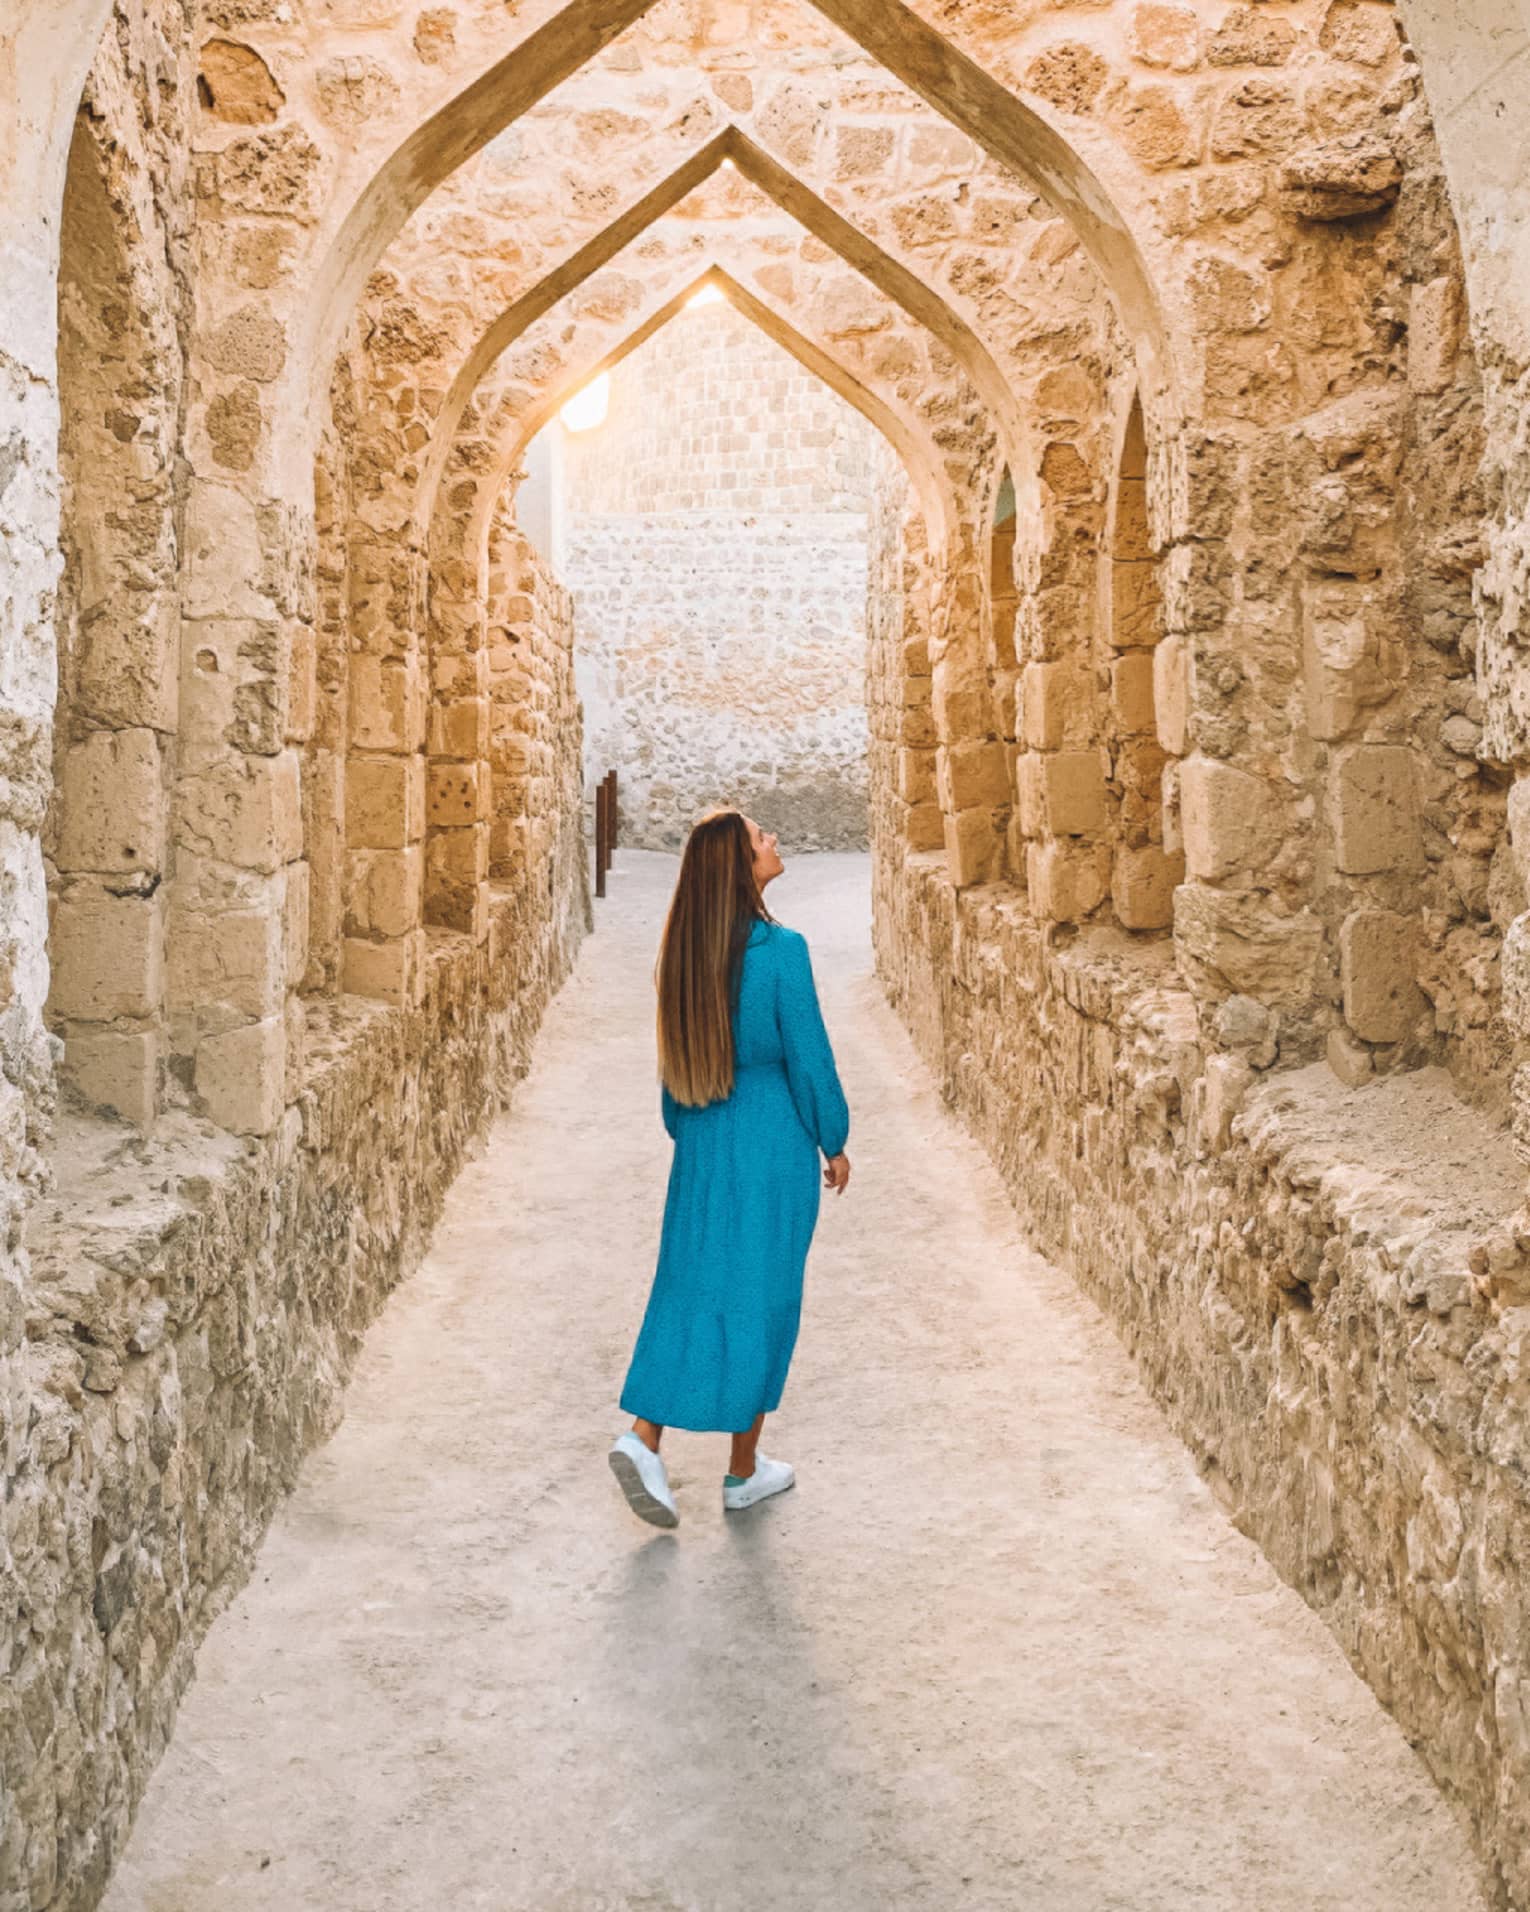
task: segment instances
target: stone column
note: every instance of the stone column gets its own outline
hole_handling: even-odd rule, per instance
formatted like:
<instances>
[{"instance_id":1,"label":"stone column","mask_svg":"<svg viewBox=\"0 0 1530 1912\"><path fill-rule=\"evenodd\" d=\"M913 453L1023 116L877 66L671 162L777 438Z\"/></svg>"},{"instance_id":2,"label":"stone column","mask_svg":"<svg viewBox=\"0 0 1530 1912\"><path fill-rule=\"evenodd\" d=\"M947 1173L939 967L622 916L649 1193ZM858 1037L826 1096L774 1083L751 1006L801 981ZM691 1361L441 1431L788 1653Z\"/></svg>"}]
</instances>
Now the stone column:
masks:
<instances>
[{"instance_id":1,"label":"stone column","mask_svg":"<svg viewBox=\"0 0 1530 1912\"><path fill-rule=\"evenodd\" d=\"M408 607L417 603L415 565L409 554L354 539L350 554L351 583L350 746L346 767L345 814L348 871L343 980L346 991L404 1005L418 1002L424 975L424 887L426 682L411 632L418 627L408 609L400 616L388 612L388 600L400 596Z\"/></svg>"}]
</instances>

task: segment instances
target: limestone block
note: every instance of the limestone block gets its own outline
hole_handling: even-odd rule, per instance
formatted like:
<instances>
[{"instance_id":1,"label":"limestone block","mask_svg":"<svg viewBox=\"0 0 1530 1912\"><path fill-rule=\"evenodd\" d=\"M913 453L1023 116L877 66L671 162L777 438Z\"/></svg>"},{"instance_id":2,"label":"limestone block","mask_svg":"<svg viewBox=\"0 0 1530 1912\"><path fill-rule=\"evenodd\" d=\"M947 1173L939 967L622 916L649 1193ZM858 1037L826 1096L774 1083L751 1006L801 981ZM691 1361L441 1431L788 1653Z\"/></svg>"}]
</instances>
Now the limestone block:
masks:
<instances>
[{"instance_id":1,"label":"limestone block","mask_svg":"<svg viewBox=\"0 0 1530 1912\"><path fill-rule=\"evenodd\" d=\"M103 1022L150 1015L163 999L163 908L160 898L137 895L117 896L90 880L71 882L54 909L50 943L52 966L51 1006L55 1014L69 1021Z\"/></svg>"},{"instance_id":2,"label":"limestone block","mask_svg":"<svg viewBox=\"0 0 1530 1912\"><path fill-rule=\"evenodd\" d=\"M1208 255L1191 267L1190 286L1197 319L1206 334L1255 331L1268 324L1273 309L1268 273L1251 271L1229 259Z\"/></svg>"},{"instance_id":3,"label":"limestone block","mask_svg":"<svg viewBox=\"0 0 1530 1912\"><path fill-rule=\"evenodd\" d=\"M937 783L942 807L952 812L977 806L1003 806L1011 800L1007 753L1002 742L992 739L941 748L937 754Z\"/></svg>"},{"instance_id":4,"label":"limestone block","mask_svg":"<svg viewBox=\"0 0 1530 1912\"><path fill-rule=\"evenodd\" d=\"M1183 858L1184 845L1180 791L1180 764L1172 759L1164 768L1162 780L1161 844L1166 853Z\"/></svg>"},{"instance_id":5,"label":"limestone block","mask_svg":"<svg viewBox=\"0 0 1530 1912\"><path fill-rule=\"evenodd\" d=\"M1087 695L1076 665L1070 660L1028 664L1022 673L1021 688L1022 741L1031 748L1050 751L1060 749L1065 741L1070 719L1077 720Z\"/></svg>"},{"instance_id":6,"label":"limestone block","mask_svg":"<svg viewBox=\"0 0 1530 1912\"><path fill-rule=\"evenodd\" d=\"M453 829L471 824L487 811L484 800L487 778L480 775L480 768L476 763L466 764L431 764L427 771L426 813L429 826L434 829Z\"/></svg>"},{"instance_id":7,"label":"limestone block","mask_svg":"<svg viewBox=\"0 0 1530 1912\"><path fill-rule=\"evenodd\" d=\"M1268 781L1215 759L1192 757L1180 765L1180 807L1187 874L1194 878L1219 883L1240 872L1257 877L1265 871L1280 841L1281 817L1277 798Z\"/></svg>"},{"instance_id":8,"label":"limestone block","mask_svg":"<svg viewBox=\"0 0 1530 1912\"><path fill-rule=\"evenodd\" d=\"M1326 1060L1334 1075L1349 1088L1358 1088L1374 1078L1375 1071L1372 1053L1343 1029L1336 1029L1329 1032L1326 1044Z\"/></svg>"},{"instance_id":9,"label":"limestone block","mask_svg":"<svg viewBox=\"0 0 1530 1912\"><path fill-rule=\"evenodd\" d=\"M1270 67L1284 65L1296 44L1296 31L1289 21L1267 15L1261 8L1242 4L1233 8L1220 23L1207 48L1208 65L1222 67L1249 65Z\"/></svg>"},{"instance_id":10,"label":"limestone block","mask_svg":"<svg viewBox=\"0 0 1530 1912\"><path fill-rule=\"evenodd\" d=\"M1415 920L1386 910L1360 910L1347 917L1340 930L1341 973L1345 1019L1355 1034L1367 1042L1391 1043L1405 1040L1413 1033L1425 1008L1424 1000L1416 982L1417 930Z\"/></svg>"},{"instance_id":11,"label":"limestone block","mask_svg":"<svg viewBox=\"0 0 1530 1912\"><path fill-rule=\"evenodd\" d=\"M1046 829L1058 836L1091 836L1104 831L1108 820L1105 759L1101 750L1053 752L1040 758Z\"/></svg>"},{"instance_id":12,"label":"limestone block","mask_svg":"<svg viewBox=\"0 0 1530 1912\"><path fill-rule=\"evenodd\" d=\"M270 873L302 853L301 769L298 753L289 749L276 756L228 755L185 778L184 827L201 855L247 870Z\"/></svg>"},{"instance_id":13,"label":"limestone block","mask_svg":"<svg viewBox=\"0 0 1530 1912\"><path fill-rule=\"evenodd\" d=\"M1337 741L1351 732L1361 709L1384 702L1397 688L1381 669L1378 625L1387 615L1385 604L1375 587L1350 580L1320 579L1308 585L1303 604L1303 664L1308 726L1311 736L1323 741Z\"/></svg>"},{"instance_id":14,"label":"limestone block","mask_svg":"<svg viewBox=\"0 0 1530 1912\"><path fill-rule=\"evenodd\" d=\"M88 1104L116 1114L145 1128L152 1124L157 1108L160 1068L160 1039L156 1032L83 1029L72 1031L66 1040L63 1073L73 1090Z\"/></svg>"},{"instance_id":15,"label":"limestone block","mask_svg":"<svg viewBox=\"0 0 1530 1912\"><path fill-rule=\"evenodd\" d=\"M1156 567L1158 583L1162 595L1164 628L1180 633L1218 630L1225 624L1232 567L1227 548L1223 543L1183 542L1172 547Z\"/></svg>"},{"instance_id":16,"label":"limestone block","mask_svg":"<svg viewBox=\"0 0 1530 1912\"><path fill-rule=\"evenodd\" d=\"M1510 847L1523 889L1530 897L1530 776L1521 776L1510 789L1507 807L1507 821Z\"/></svg>"},{"instance_id":17,"label":"limestone block","mask_svg":"<svg viewBox=\"0 0 1530 1912\"><path fill-rule=\"evenodd\" d=\"M1155 734L1155 652L1137 650L1125 653L1114 660L1111 667L1111 705L1115 734L1122 737L1149 736Z\"/></svg>"},{"instance_id":18,"label":"limestone block","mask_svg":"<svg viewBox=\"0 0 1530 1912\"><path fill-rule=\"evenodd\" d=\"M1280 168L1281 199L1287 210L1298 217L1317 222L1331 222L1373 214L1396 200L1402 179L1402 167L1390 145L1376 134L1364 130L1346 133L1285 161Z\"/></svg>"},{"instance_id":19,"label":"limestone block","mask_svg":"<svg viewBox=\"0 0 1530 1912\"><path fill-rule=\"evenodd\" d=\"M1505 935L1501 959L1502 1008L1505 1021L1517 1037L1530 1036L1530 911L1514 919Z\"/></svg>"},{"instance_id":20,"label":"limestone block","mask_svg":"<svg viewBox=\"0 0 1530 1912\"><path fill-rule=\"evenodd\" d=\"M463 698L432 704L429 716L429 752L434 758L473 763L487 755L489 746L490 706L486 698Z\"/></svg>"},{"instance_id":21,"label":"limestone block","mask_svg":"<svg viewBox=\"0 0 1530 1912\"><path fill-rule=\"evenodd\" d=\"M1233 995L1218 1007L1215 1022L1216 1036L1223 1048L1244 1054L1255 1069L1267 1068L1276 1061L1278 1053L1279 1017L1249 996Z\"/></svg>"},{"instance_id":22,"label":"limestone block","mask_svg":"<svg viewBox=\"0 0 1530 1912\"><path fill-rule=\"evenodd\" d=\"M280 1121L285 1104L286 1018L283 1012L204 1039L198 1045L194 1068L194 1086L213 1122L235 1133L258 1135L270 1133Z\"/></svg>"},{"instance_id":23,"label":"limestone block","mask_svg":"<svg viewBox=\"0 0 1530 1912\"><path fill-rule=\"evenodd\" d=\"M403 754L417 747L427 705L427 689L422 671L415 662L385 659L358 653L351 656L348 697L350 740L358 749Z\"/></svg>"},{"instance_id":24,"label":"limestone block","mask_svg":"<svg viewBox=\"0 0 1530 1912\"><path fill-rule=\"evenodd\" d=\"M284 1008L285 1045L284 1070L290 1101L295 1101L305 1076L308 1052L307 1005L301 996L293 994L287 998ZM292 1120L296 1113L289 1103L288 1120Z\"/></svg>"},{"instance_id":25,"label":"limestone block","mask_svg":"<svg viewBox=\"0 0 1530 1912\"><path fill-rule=\"evenodd\" d=\"M281 918L274 901L270 909L241 909L210 913L177 910L172 918L168 964L172 1001L195 1010L202 1028L238 1026L276 1014L283 1000L287 981Z\"/></svg>"},{"instance_id":26,"label":"limestone block","mask_svg":"<svg viewBox=\"0 0 1530 1912\"><path fill-rule=\"evenodd\" d=\"M1046 817L1044 767L1048 758L1042 752L1022 752L1016 759L1016 789L1022 833L1028 838L1038 838L1046 832Z\"/></svg>"},{"instance_id":27,"label":"limestone block","mask_svg":"<svg viewBox=\"0 0 1530 1912\"><path fill-rule=\"evenodd\" d=\"M444 829L430 833L426 845L426 879L429 886L441 885L471 887L487 877L490 848L489 831L477 824L463 828Z\"/></svg>"},{"instance_id":28,"label":"limestone block","mask_svg":"<svg viewBox=\"0 0 1530 1912\"><path fill-rule=\"evenodd\" d=\"M423 844L417 843L405 849L359 852L351 854L351 908L348 925L364 934L385 938L402 937L420 926L423 914L425 856Z\"/></svg>"},{"instance_id":29,"label":"limestone block","mask_svg":"<svg viewBox=\"0 0 1530 1912\"><path fill-rule=\"evenodd\" d=\"M131 871L158 872L162 867L168 808L159 741L151 729L93 732L66 752L62 769L56 859L61 870L121 873Z\"/></svg>"},{"instance_id":30,"label":"limestone block","mask_svg":"<svg viewBox=\"0 0 1530 1912\"><path fill-rule=\"evenodd\" d=\"M1003 837L997 828L992 813L982 809L966 809L953 814L943 812L943 835L951 881L958 890L993 880L1001 872Z\"/></svg>"},{"instance_id":31,"label":"limestone block","mask_svg":"<svg viewBox=\"0 0 1530 1912\"><path fill-rule=\"evenodd\" d=\"M1146 479L1141 476L1123 476L1118 482L1111 550L1116 562L1139 563L1149 561L1155 556Z\"/></svg>"},{"instance_id":32,"label":"limestone block","mask_svg":"<svg viewBox=\"0 0 1530 1912\"><path fill-rule=\"evenodd\" d=\"M1330 774L1330 806L1337 868L1352 875L1417 870L1423 863L1414 766L1410 751L1404 746L1364 745L1349 749L1338 758Z\"/></svg>"},{"instance_id":33,"label":"limestone block","mask_svg":"<svg viewBox=\"0 0 1530 1912\"><path fill-rule=\"evenodd\" d=\"M76 710L103 728L151 728L164 732L176 729L180 618L178 603L167 593L109 591L103 579L98 588L105 593L79 629L74 657Z\"/></svg>"},{"instance_id":34,"label":"limestone block","mask_svg":"<svg viewBox=\"0 0 1530 1912\"><path fill-rule=\"evenodd\" d=\"M1174 891L1184 878L1184 856L1170 853L1155 844L1133 848L1123 846L1117 850L1112 875L1112 897L1117 920L1128 930L1152 930L1166 928L1172 924Z\"/></svg>"},{"instance_id":35,"label":"limestone block","mask_svg":"<svg viewBox=\"0 0 1530 1912\"><path fill-rule=\"evenodd\" d=\"M1027 883L1032 911L1043 919L1053 921L1082 921L1098 907L1107 894L1110 870L1109 848L1068 840L1055 840L1027 846Z\"/></svg>"},{"instance_id":36,"label":"limestone block","mask_svg":"<svg viewBox=\"0 0 1530 1912\"><path fill-rule=\"evenodd\" d=\"M416 930L398 938L375 942L348 938L344 944L343 981L346 992L407 1007L417 1006L423 988L425 944L424 930Z\"/></svg>"},{"instance_id":37,"label":"limestone block","mask_svg":"<svg viewBox=\"0 0 1530 1912\"><path fill-rule=\"evenodd\" d=\"M1163 603L1155 564L1149 560L1118 561L1113 564L1110 572L1111 608L1110 641L1116 649L1150 648L1158 643L1163 629Z\"/></svg>"},{"instance_id":38,"label":"limestone block","mask_svg":"<svg viewBox=\"0 0 1530 1912\"><path fill-rule=\"evenodd\" d=\"M397 849L422 839L425 823L425 763L422 757L413 756L355 757L348 763L346 781L346 828L348 845L353 848Z\"/></svg>"},{"instance_id":39,"label":"limestone block","mask_svg":"<svg viewBox=\"0 0 1530 1912\"><path fill-rule=\"evenodd\" d=\"M1174 895L1174 933L1183 972L1199 992L1220 997L1229 993L1245 994L1273 1008L1300 1008L1310 1004L1323 944L1322 921L1308 912L1282 916L1264 897L1217 890L1193 879L1180 885Z\"/></svg>"},{"instance_id":40,"label":"limestone block","mask_svg":"<svg viewBox=\"0 0 1530 1912\"><path fill-rule=\"evenodd\" d=\"M252 302L240 308L208 334L206 349L208 360L216 369L226 375L268 384L278 379L287 361L287 342L282 324L275 314Z\"/></svg>"},{"instance_id":41,"label":"limestone block","mask_svg":"<svg viewBox=\"0 0 1530 1912\"><path fill-rule=\"evenodd\" d=\"M1180 71L1191 71L1199 63L1201 46L1200 20L1195 9L1177 0L1147 0L1133 8L1130 18L1129 43L1132 56L1146 65Z\"/></svg>"},{"instance_id":42,"label":"limestone block","mask_svg":"<svg viewBox=\"0 0 1530 1912\"><path fill-rule=\"evenodd\" d=\"M268 565L256 507L252 499L230 485L195 479L189 489L183 537L183 615L190 619L225 618L260 620L274 618L278 609L268 578Z\"/></svg>"},{"instance_id":43,"label":"limestone block","mask_svg":"<svg viewBox=\"0 0 1530 1912\"><path fill-rule=\"evenodd\" d=\"M317 638L312 626L305 625L296 628L292 633L289 670L290 692L285 742L304 742L314 734L317 710Z\"/></svg>"},{"instance_id":44,"label":"limestone block","mask_svg":"<svg viewBox=\"0 0 1530 1912\"><path fill-rule=\"evenodd\" d=\"M1189 651L1187 641L1180 636L1166 636L1152 653L1153 699L1156 733L1160 744L1171 756L1183 756L1188 748L1190 697Z\"/></svg>"},{"instance_id":45,"label":"limestone block","mask_svg":"<svg viewBox=\"0 0 1530 1912\"><path fill-rule=\"evenodd\" d=\"M1204 1075L1196 1086L1198 1092L1193 1099L1195 1118L1195 1147L1198 1158L1218 1154L1230 1144L1232 1120L1241 1109L1254 1080L1253 1070L1243 1056L1236 1054L1217 1054L1207 1058Z\"/></svg>"},{"instance_id":46,"label":"limestone block","mask_svg":"<svg viewBox=\"0 0 1530 1912\"><path fill-rule=\"evenodd\" d=\"M282 937L285 979L289 990L299 987L307 970L310 946L311 888L310 866L305 860L288 864L284 874L282 918Z\"/></svg>"},{"instance_id":47,"label":"limestone block","mask_svg":"<svg viewBox=\"0 0 1530 1912\"><path fill-rule=\"evenodd\" d=\"M200 48L198 93L203 110L218 120L243 125L266 124L276 119L286 99L262 57L246 44L213 37Z\"/></svg>"},{"instance_id":48,"label":"limestone block","mask_svg":"<svg viewBox=\"0 0 1530 1912\"><path fill-rule=\"evenodd\" d=\"M932 801L935 793L935 760L933 752L903 748L896 753L898 796L906 803L913 805Z\"/></svg>"},{"instance_id":49,"label":"limestone block","mask_svg":"<svg viewBox=\"0 0 1530 1912\"><path fill-rule=\"evenodd\" d=\"M931 704L938 732L942 739L954 742L984 734L988 727L988 703L986 685L979 686L963 680L949 661L943 661L935 670L930 681ZM907 680L910 687L917 687L919 680Z\"/></svg>"},{"instance_id":50,"label":"limestone block","mask_svg":"<svg viewBox=\"0 0 1530 1912\"><path fill-rule=\"evenodd\" d=\"M214 618L182 625L185 641L180 682L179 727L180 742L216 748L226 747L233 732L247 658L274 654L280 643L275 628L246 620Z\"/></svg>"},{"instance_id":51,"label":"limestone block","mask_svg":"<svg viewBox=\"0 0 1530 1912\"><path fill-rule=\"evenodd\" d=\"M1411 286L1408 333L1408 378L1411 389L1422 395L1437 395L1448 390L1454 378L1463 338L1464 316L1462 287L1454 275L1442 275L1428 282Z\"/></svg>"}]
</instances>

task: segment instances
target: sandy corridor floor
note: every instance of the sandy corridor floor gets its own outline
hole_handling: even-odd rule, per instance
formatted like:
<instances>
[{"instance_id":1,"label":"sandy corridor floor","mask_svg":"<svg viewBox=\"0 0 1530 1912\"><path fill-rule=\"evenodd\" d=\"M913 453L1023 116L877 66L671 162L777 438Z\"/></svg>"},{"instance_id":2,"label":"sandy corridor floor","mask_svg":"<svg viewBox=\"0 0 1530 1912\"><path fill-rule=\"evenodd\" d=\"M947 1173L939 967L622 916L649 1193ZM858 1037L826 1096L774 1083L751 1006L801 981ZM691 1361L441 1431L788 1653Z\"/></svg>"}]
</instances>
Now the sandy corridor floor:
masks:
<instances>
[{"instance_id":1,"label":"sandy corridor floor","mask_svg":"<svg viewBox=\"0 0 1530 1912\"><path fill-rule=\"evenodd\" d=\"M649 976L672 862L627 852L513 1109L456 1185L433 1251L372 1332L339 1434L313 1457L268 1537L252 1583L216 1626L106 1903L110 1912L851 1912L869 1911L1122 1912L1465 1912L1481 1905L1463 1838L1414 1756L1302 1602L1222 1519L1095 1310L1020 1241L997 1176L945 1111L871 976L864 859L807 858L771 892L778 914L808 933L855 1118L852 1191L823 1209L793 1381L764 1446L797 1464L798 1489L742 1517L721 1515L722 1438L674 1434L666 1444L683 1524L661 1536L629 1515L604 1462L657 1238L668 1152L652 1083Z\"/></svg>"}]
</instances>

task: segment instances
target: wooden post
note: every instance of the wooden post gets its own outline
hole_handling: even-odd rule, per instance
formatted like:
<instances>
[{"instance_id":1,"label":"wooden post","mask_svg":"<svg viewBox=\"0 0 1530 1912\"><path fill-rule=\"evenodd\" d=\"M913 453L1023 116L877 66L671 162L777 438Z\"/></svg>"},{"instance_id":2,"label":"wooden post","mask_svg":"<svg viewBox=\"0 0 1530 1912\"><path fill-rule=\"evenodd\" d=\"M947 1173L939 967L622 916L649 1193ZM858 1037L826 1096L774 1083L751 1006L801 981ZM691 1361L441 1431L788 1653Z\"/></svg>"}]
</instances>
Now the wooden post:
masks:
<instances>
[{"instance_id":1,"label":"wooden post","mask_svg":"<svg viewBox=\"0 0 1530 1912\"><path fill-rule=\"evenodd\" d=\"M595 801L595 894L598 900L606 896L606 852L608 785L604 779L596 786Z\"/></svg>"},{"instance_id":2,"label":"wooden post","mask_svg":"<svg viewBox=\"0 0 1530 1912\"><path fill-rule=\"evenodd\" d=\"M618 834L618 781L616 769L607 772L606 783L608 788L607 807L607 858L608 866L613 862Z\"/></svg>"}]
</instances>

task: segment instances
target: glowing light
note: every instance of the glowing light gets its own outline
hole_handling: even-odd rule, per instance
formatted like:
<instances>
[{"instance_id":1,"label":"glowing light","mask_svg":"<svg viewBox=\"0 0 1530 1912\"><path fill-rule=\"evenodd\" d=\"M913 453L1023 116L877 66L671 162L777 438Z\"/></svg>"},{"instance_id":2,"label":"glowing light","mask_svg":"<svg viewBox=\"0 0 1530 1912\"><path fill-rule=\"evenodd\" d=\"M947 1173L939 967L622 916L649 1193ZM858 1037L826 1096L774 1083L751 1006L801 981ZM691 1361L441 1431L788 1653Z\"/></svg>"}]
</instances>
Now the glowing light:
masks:
<instances>
[{"instance_id":1,"label":"glowing light","mask_svg":"<svg viewBox=\"0 0 1530 1912\"><path fill-rule=\"evenodd\" d=\"M573 434L595 429L605 422L609 411L611 381L609 371L600 374L565 403L560 411L560 418L565 428Z\"/></svg>"},{"instance_id":2,"label":"glowing light","mask_svg":"<svg viewBox=\"0 0 1530 1912\"><path fill-rule=\"evenodd\" d=\"M720 287L714 283L709 283L699 288L686 302L687 310L725 302L725 295Z\"/></svg>"}]
</instances>

